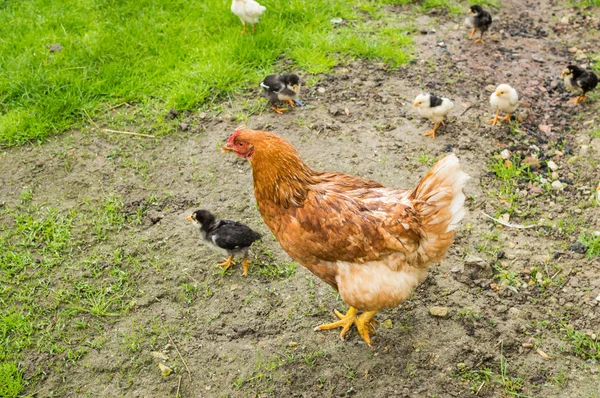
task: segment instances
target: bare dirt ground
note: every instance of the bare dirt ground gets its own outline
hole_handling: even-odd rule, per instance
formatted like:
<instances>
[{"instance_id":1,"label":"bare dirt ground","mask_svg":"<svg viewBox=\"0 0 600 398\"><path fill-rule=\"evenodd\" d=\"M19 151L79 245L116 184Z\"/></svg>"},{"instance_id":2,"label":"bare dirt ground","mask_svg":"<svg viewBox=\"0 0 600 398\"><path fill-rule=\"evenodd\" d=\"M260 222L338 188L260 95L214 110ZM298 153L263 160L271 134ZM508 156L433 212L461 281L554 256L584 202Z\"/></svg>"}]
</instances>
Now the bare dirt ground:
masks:
<instances>
[{"instance_id":1,"label":"bare dirt ground","mask_svg":"<svg viewBox=\"0 0 600 398\"><path fill-rule=\"evenodd\" d=\"M262 396L457 397L469 396L599 397L598 352L582 355L569 328L588 336L600 334L600 258L589 259L573 245L582 229L600 230L600 212L588 199L599 180L600 142L590 134L600 109L598 100L576 107L568 103L559 75L566 64L584 51L597 53L598 21L555 2L507 2L498 12L485 46L472 44L462 26L463 17L433 12L416 19L416 61L394 72L382 65L356 62L339 67L302 93L307 106L279 116L267 110L242 121L233 116L244 110L240 105L225 104L222 112L179 115L183 130L158 140L101 134L92 129L71 132L38 147L11 149L2 154L0 200L15 204L24 186L34 187L36 200L67 211L84 201L115 193L124 199L126 212L135 212L142 203L153 203L144 214L144 225L126 228L114 239L116 245L140 260L134 310L104 328L105 344L71 365L47 356L27 355L25 370L45 372L35 391L38 396L175 397L180 374L182 397ZM411 188L434 160L453 150L472 179L467 188L469 212L445 261L430 268L429 277L401 307L378 314L381 323L371 349L353 331L343 343L336 332L312 332L314 326L332 320L331 309L346 310L335 292L299 265L293 265L263 224L254 203L250 168L246 161L221 153L217 147L240 125L273 131L292 141L305 161L316 170L334 170L366 177L391 186ZM207 208L222 217L243 221L266 236L252 251L255 260L246 279L237 266L224 274L215 266L222 254L201 244L198 230L184 220L196 208ZM547 161L556 162L564 190L540 189L521 180L515 187L517 198L511 209L501 191L502 182L490 166L504 149L523 161L536 154L539 160L530 170L553 181ZM450 123L433 139L422 136L431 126L412 109L412 100L421 90L434 91L456 102ZM489 88L505 81L518 89L522 100L519 125L489 127ZM508 211L511 223L544 225L530 230L503 227L486 218L481 211L496 217ZM435 305L449 308L448 317L433 317L428 310ZM170 377L160 377L159 361L176 370ZM140 345L134 352L123 347L133 337ZM390 13L409 13L407 8L390 6ZM568 24L560 23L564 16L572 16ZM189 368L190 378L177 350ZM243 98L256 96L256 89Z\"/></svg>"}]
</instances>

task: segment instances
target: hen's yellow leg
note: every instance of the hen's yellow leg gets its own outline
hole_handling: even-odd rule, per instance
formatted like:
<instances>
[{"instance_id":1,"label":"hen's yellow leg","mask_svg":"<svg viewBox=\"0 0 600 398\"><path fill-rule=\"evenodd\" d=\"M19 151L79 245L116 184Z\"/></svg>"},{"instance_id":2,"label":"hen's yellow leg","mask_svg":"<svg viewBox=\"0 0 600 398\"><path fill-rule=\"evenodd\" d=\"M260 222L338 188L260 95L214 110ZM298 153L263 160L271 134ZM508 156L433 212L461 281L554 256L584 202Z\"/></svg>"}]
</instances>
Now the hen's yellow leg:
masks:
<instances>
[{"instance_id":1,"label":"hen's yellow leg","mask_svg":"<svg viewBox=\"0 0 600 398\"><path fill-rule=\"evenodd\" d=\"M230 257L226 259L225 260L223 263L217 264L219 266L224 268L224 270L226 270L230 268L234 263L233 259L233 255L230 255Z\"/></svg>"},{"instance_id":2,"label":"hen's yellow leg","mask_svg":"<svg viewBox=\"0 0 600 398\"><path fill-rule=\"evenodd\" d=\"M286 100L286 101L292 108L295 107L293 100Z\"/></svg>"},{"instance_id":3,"label":"hen's yellow leg","mask_svg":"<svg viewBox=\"0 0 600 398\"><path fill-rule=\"evenodd\" d=\"M500 109L498 109L494 118L489 120L488 123L494 125L496 125L498 122L499 117Z\"/></svg>"},{"instance_id":4,"label":"hen's yellow leg","mask_svg":"<svg viewBox=\"0 0 600 398\"><path fill-rule=\"evenodd\" d=\"M243 27L243 31L242 29L241 34L245 34L246 32L246 25L244 22Z\"/></svg>"},{"instance_id":5,"label":"hen's yellow leg","mask_svg":"<svg viewBox=\"0 0 600 398\"><path fill-rule=\"evenodd\" d=\"M424 134L424 136L433 136L431 137L435 138L435 133L439 127L440 125L440 123L435 123L434 126L433 130L430 131Z\"/></svg>"},{"instance_id":6,"label":"hen's yellow leg","mask_svg":"<svg viewBox=\"0 0 600 398\"><path fill-rule=\"evenodd\" d=\"M502 121L506 121L510 122L510 118L511 116L510 111L505 117L500 120Z\"/></svg>"},{"instance_id":7,"label":"hen's yellow leg","mask_svg":"<svg viewBox=\"0 0 600 398\"><path fill-rule=\"evenodd\" d=\"M476 31L475 29L472 29L471 34L470 32L469 39L470 39L472 38Z\"/></svg>"}]
</instances>

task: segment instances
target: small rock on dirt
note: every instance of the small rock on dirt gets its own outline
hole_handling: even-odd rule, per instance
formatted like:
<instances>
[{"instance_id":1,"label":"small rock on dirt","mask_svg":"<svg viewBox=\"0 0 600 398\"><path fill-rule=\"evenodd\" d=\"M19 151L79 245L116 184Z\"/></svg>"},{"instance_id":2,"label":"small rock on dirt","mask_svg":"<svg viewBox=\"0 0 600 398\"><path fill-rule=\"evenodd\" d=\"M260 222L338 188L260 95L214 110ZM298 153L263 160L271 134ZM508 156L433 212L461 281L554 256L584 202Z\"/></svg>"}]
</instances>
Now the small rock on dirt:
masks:
<instances>
[{"instance_id":1,"label":"small rock on dirt","mask_svg":"<svg viewBox=\"0 0 600 398\"><path fill-rule=\"evenodd\" d=\"M481 258L470 254L466 256L464 260L464 263L470 265L482 264L486 261Z\"/></svg>"},{"instance_id":2,"label":"small rock on dirt","mask_svg":"<svg viewBox=\"0 0 600 398\"><path fill-rule=\"evenodd\" d=\"M585 254L587 251L587 247L583 244L580 242L578 241L574 243L570 247L572 251L579 254Z\"/></svg>"},{"instance_id":3,"label":"small rock on dirt","mask_svg":"<svg viewBox=\"0 0 600 398\"><path fill-rule=\"evenodd\" d=\"M551 185L553 190L557 191L561 191L564 189L564 185L561 181L557 180L555 181L553 181Z\"/></svg>"},{"instance_id":4,"label":"small rock on dirt","mask_svg":"<svg viewBox=\"0 0 600 398\"><path fill-rule=\"evenodd\" d=\"M164 218L165 214L154 210L151 210L147 212L147 216L150 221L154 224L158 223L160 221Z\"/></svg>"},{"instance_id":5,"label":"small rock on dirt","mask_svg":"<svg viewBox=\"0 0 600 398\"><path fill-rule=\"evenodd\" d=\"M460 263L451 269L451 272L454 273L459 273L464 272L464 263Z\"/></svg>"},{"instance_id":6,"label":"small rock on dirt","mask_svg":"<svg viewBox=\"0 0 600 398\"><path fill-rule=\"evenodd\" d=\"M340 109L336 106L334 105L329 108L329 112L332 116L336 116L340 114Z\"/></svg>"},{"instance_id":7,"label":"small rock on dirt","mask_svg":"<svg viewBox=\"0 0 600 398\"><path fill-rule=\"evenodd\" d=\"M559 167L554 161L551 160L547 162L548 168L549 168L553 171L557 171Z\"/></svg>"},{"instance_id":8,"label":"small rock on dirt","mask_svg":"<svg viewBox=\"0 0 600 398\"><path fill-rule=\"evenodd\" d=\"M433 316L439 317L443 317L443 318L447 317L449 313L449 309L448 307L444 307L434 306L429 309L430 314Z\"/></svg>"},{"instance_id":9,"label":"small rock on dirt","mask_svg":"<svg viewBox=\"0 0 600 398\"><path fill-rule=\"evenodd\" d=\"M536 54L532 54L531 56L534 61L540 63L546 62L544 61L546 60L542 57Z\"/></svg>"}]
</instances>

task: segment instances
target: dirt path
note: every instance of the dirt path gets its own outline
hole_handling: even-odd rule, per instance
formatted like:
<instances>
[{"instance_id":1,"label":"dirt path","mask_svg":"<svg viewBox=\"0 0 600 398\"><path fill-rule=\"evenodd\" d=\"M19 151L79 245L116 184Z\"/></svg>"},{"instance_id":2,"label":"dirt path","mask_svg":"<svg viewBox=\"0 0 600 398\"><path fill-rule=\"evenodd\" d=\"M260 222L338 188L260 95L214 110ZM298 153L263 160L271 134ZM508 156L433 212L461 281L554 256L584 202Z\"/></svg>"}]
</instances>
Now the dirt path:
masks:
<instances>
[{"instance_id":1,"label":"dirt path","mask_svg":"<svg viewBox=\"0 0 600 398\"><path fill-rule=\"evenodd\" d=\"M182 396L290 396L451 397L476 396L599 397L598 352L587 357L575 346L582 336L600 333L600 262L571 249L581 229L600 230L600 212L587 199L599 180L600 139L589 135L599 110L598 100L577 108L567 105L559 76L567 61L581 53L568 48L597 53L597 19L585 19L558 3L510 1L498 13L485 47L470 43L460 18L432 13L415 19L415 29L433 33L416 36L416 62L391 73L381 66L358 62L340 67L302 94L308 106L279 116L267 111L249 118L245 126L270 130L289 138L312 168L345 172L374 179L389 186L412 187L434 159L454 150L472 179L467 190L469 213L445 262L431 268L429 277L402 307L382 313L374 347L369 349L355 333L342 343L335 333L313 333L313 326L331 320L331 308L345 309L335 292L300 266L291 264L262 223L254 202L249 164L215 148L241 123L233 116L242 109L224 109L224 113L181 116L190 129L157 141L111 135L99 135L91 130L70 133L41 146L7 151L0 156L0 201L15 205L24 187L34 187L36 201L64 210L78 207L85 200L116 194L124 199L124 211L134 213L141 203L151 203L140 227L129 228L113 239L116 245L141 261L135 310L104 329L105 343L101 349L92 349L75 364L53 365L53 357L27 357L26 370L44 369L46 375L35 389L41 396L60 395L151 397L176 396L177 376L161 378L153 351L162 352L182 379ZM207 208L224 217L244 221L267 236L254 250L257 260L246 279L237 268L224 276L214 266L221 254L199 244L199 235L184 219L195 208ZM501 193L502 183L489 165L505 149L521 161L536 155L541 163L532 173L553 180L547 162L556 162L564 190L548 192L520 180L515 189L519 197L510 205ZM434 140L421 135L431 126L417 116L410 104L422 88L455 100L452 122ZM504 81L518 89L522 100L520 128L487 126L489 89ZM509 209L512 223L543 223L544 227L520 230L497 226L481 213L499 216ZM449 317L439 319L428 314L432 305L450 308ZM168 329L192 374L191 380L164 330ZM140 348L133 352L124 348L129 335L138 336ZM559 22L566 15L574 16L568 26ZM391 7L390 12L407 13L407 8Z\"/></svg>"}]
</instances>

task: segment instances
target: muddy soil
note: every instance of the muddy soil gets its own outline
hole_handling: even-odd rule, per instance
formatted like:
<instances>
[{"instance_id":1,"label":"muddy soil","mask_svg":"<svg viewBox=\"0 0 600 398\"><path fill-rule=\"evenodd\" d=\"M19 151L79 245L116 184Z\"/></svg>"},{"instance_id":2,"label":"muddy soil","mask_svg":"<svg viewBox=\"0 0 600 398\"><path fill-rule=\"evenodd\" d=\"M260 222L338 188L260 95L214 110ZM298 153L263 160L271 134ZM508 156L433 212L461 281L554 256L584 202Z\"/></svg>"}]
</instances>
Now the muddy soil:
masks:
<instances>
[{"instance_id":1,"label":"muddy soil","mask_svg":"<svg viewBox=\"0 0 600 398\"><path fill-rule=\"evenodd\" d=\"M46 374L33 391L39 396L100 396L159 397L175 396L181 375L180 394L185 397L300 396L419 397L507 396L511 390L528 397L599 397L598 363L577 354L556 325L564 318L578 331L600 334L600 262L571 249L579 234L558 233L553 225L566 218L583 219L589 230L600 230L599 208L583 205L599 181L600 144L589 135L600 108L598 100L578 107L569 104L559 75L566 64L597 50L598 14L592 18L556 2L506 2L495 18L485 46L472 44L460 17L434 11L416 18L416 61L392 72L383 64L354 62L337 68L301 94L307 105L279 116L266 109L242 122L235 117L243 108L226 103L222 112L181 115L182 131L158 140L103 134L90 129L68 133L41 146L8 150L2 154L0 199L15 204L24 186L34 187L36 200L66 211L82 202L116 192L125 202L125 211L132 211L151 197L159 198L145 216L144 225L123 233L119 245L142 259L135 310L105 328L106 344L100 349L93 349L71 368L52 367L53 357L27 357L26 370L45 362ZM432 159L454 152L471 178L467 188L469 212L445 261L430 268L429 277L401 307L381 313L373 347L367 347L354 331L342 342L336 332L313 332L313 326L333 320L331 309L346 310L335 291L299 265L293 265L264 225L255 206L250 168L246 161L220 152L217 147L241 124L250 128L271 130L294 143L306 163L318 170L334 170L366 177L394 187L411 188L428 169ZM509 222L524 224L546 223L547 228L519 229L503 227L489 220L482 212L496 216L501 205L496 175L489 169L491 159L506 149L523 159L537 152L545 165L549 159L558 164L565 189L547 192L520 186L522 209L512 214ZM200 243L198 231L184 219L196 208L207 208L222 217L243 221L266 236L252 251L254 262L246 279L237 267L224 274L215 265L223 255ZM505 81L518 89L522 102L518 114L522 119L519 129L488 125L490 89ZM433 139L422 135L432 127L411 108L412 100L420 91L434 91L453 100L456 106L446 127ZM529 269L550 265L557 273L545 289L529 281ZM132 353L123 348L123 336L136 330L142 335L140 351ZM516 285L499 277L495 263L524 283ZM176 370L174 375L162 378L157 365L161 360ZM433 317L428 310L435 305L449 308L448 317ZM182 299L186 283L198 288L190 300ZM391 5L390 12L404 14L412 12L407 8ZM161 351L169 360L159 359L150 352ZM478 372L490 368L488 382ZM542 164L532 172L549 173ZM189 376L177 350L189 368ZM253 89L244 98L257 95Z\"/></svg>"}]
</instances>

